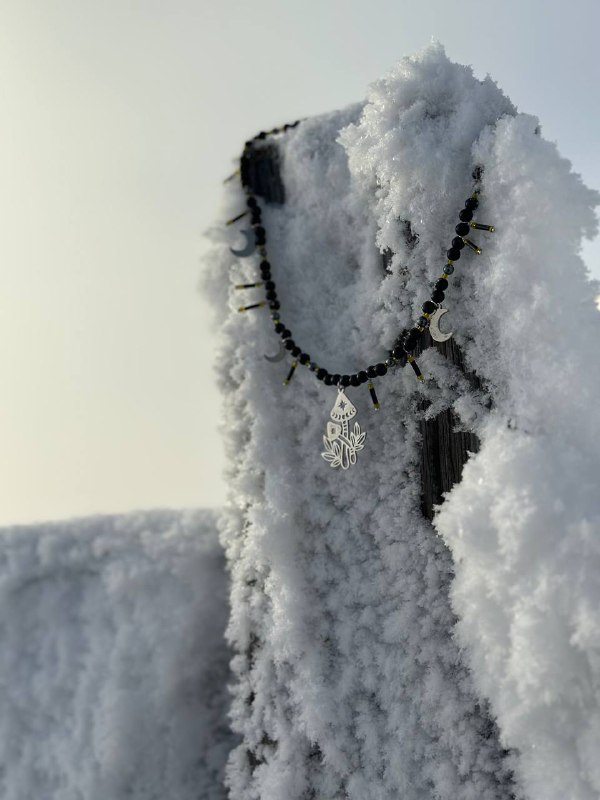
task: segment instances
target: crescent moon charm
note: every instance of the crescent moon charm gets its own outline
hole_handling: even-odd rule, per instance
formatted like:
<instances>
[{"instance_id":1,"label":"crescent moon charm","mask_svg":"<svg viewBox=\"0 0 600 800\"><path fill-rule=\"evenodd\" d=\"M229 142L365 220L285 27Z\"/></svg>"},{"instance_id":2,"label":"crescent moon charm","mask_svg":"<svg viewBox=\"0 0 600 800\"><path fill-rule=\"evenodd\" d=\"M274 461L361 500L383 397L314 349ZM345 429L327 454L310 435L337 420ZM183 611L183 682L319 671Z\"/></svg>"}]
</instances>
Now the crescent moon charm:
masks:
<instances>
[{"instance_id":1,"label":"crescent moon charm","mask_svg":"<svg viewBox=\"0 0 600 800\"><path fill-rule=\"evenodd\" d=\"M452 332L444 333L440 330L439 325L442 316L448 312L449 309L438 307L435 312L431 315L429 329L431 336L436 342L444 342L450 339L453 334Z\"/></svg>"},{"instance_id":2,"label":"crescent moon charm","mask_svg":"<svg viewBox=\"0 0 600 800\"><path fill-rule=\"evenodd\" d=\"M243 229L240 231L246 238L246 243L244 247L240 249L235 249L230 247L230 252L234 255L240 257L245 257L254 253L256 246L254 231L251 229Z\"/></svg>"},{"instance_id":3,"label":"crescent moon charm","mask_svg":"<svg viewBox=\"0 0 600 800\"><path fill-rule=\"evenodd\" d=\"M267 361L272 362L276 362L280 361L285 357L286 351L281 341L279 347L279 352L272 356L265 354L264 357Z\"/></svg>"}]
</instances>

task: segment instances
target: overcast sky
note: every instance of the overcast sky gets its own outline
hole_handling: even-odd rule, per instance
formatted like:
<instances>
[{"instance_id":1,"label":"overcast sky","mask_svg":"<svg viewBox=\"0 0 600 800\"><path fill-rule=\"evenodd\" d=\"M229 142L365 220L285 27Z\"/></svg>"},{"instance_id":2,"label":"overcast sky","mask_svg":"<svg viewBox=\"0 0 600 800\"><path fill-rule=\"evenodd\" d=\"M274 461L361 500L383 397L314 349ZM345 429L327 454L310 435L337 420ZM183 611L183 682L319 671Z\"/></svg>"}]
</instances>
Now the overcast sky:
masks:
<instances>
[{"instance_id":1,"label":"overcast sky","mask_svg":"<svg viewBox=\"0 0 600 800\"><path fill-rule=\"evenodd\" d=\"M156 507L215 506L224 501L223 457L217 429L220 403L213 383L213 317L197 290L204 230L215 221L224 176L231 172L244 140L263 128L344 106L365 96L368 85L400 58L439 38L452 59L472 65L478 78L489 72L521 110L539 115L545 137L555 140L588 185L600 188L600 116L598 112L600 4L594 0L550 1L423 0L419 3L309 0L302 2L169 0L0 0L0 269L2 293L0 320L1 411L0 416L0 524ZM600 279L600 247L597 241L583 250L591 271Z\"/></svg>"}]
</instances>

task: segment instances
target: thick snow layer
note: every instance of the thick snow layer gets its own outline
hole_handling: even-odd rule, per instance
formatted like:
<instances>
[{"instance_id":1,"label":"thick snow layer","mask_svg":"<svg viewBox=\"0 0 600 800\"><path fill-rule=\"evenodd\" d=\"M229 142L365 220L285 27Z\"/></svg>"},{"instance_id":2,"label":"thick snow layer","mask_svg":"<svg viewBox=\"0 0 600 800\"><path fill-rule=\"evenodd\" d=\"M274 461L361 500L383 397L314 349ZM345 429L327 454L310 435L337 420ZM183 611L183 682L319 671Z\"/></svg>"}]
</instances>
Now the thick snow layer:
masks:
<instances>
[{"instance_id":1,"label":"thick snow layer","mask_svg":"<svg viewBox=\"0 0 600 800\"><path fill-rule=\"evenodd\" d=\"M0 678L2 698L0 721L0 796L5 800L41 799L46 800L220 800L226 796L221 775L232 742L226 721L228 658L223 636L227 615L227 586L212 513L163 511L0 529Z\"/></svg>"},{"instance_id":2,"label":"thick snow layer","mask_svg":"<svg viewBox=\"0 0 600 800\"><path fill-rule=\"evenodd\" d=\"M506 742L520 751L519 771L532 798L592 800L600 797L600 418L600 374L598 352L600 318L593 304L597 287L588 281L577 251L581 233L595 230L589 205L595 200L551 144L530 135L527 116L512 121L504 120L479 140L478 155L486 164L486 212L501 223L486 268L467 303L472 340L464 343L471 365L490 382L497 405L492 414L476 426L484 445L442 508L436 524L452 550L457 567L452 593L454 607L460 618L458 633L466 648L480 691L492 701Z\"/></svg>"},{"instance_id":3,"label":"thick snow layer","mask_svg":"<svg viewBox=\"0 0 600 800\"><path fill-rule=\"evenodd\" d=\"M368 440L351 471L332 470L320 456L322 437L337 392L300 367L288 388L281 385L290 361L269 364L262 355L275 352L279 343L265 309L237 315L241 295L233 284L257 278L257 258L236 259L228 250L240 241L232 228L216 228L209 286L221 317L228 303L218 369L225 400L223 425L229 450L231 496L220 526L232 573L232 614L227 634L236 651L233 723L244 742L231 756L227 774L232 800L366 800L505 800L512 795L537 800L598 798L598 582L598 367L595 349L600 320L579 253L581 238L596 233L593 206L598 200L540 133L538 119L518 112L490 78L478 82L469 68L449 62L440 46L432 46L419 56L404 60L370 88L366 103L314 119L278 136L286 204L267 206L262 213L283 317L297 343L330 372L354 372L384 358L400 331L414 321L442 267L476 164L485 167L478 221L496 225L497 234L472 233L484 255L463 251L447 294L448 321L470 367L480 375L484 387L477 392L432 348L419 361L428 381L419 385L410 369L397 368L376 384L383 410L374 415L365 387L348 391ZM483 444L443 506L434 528L419 513L419 418L451 407ZM222 218L238 214L246 201L241 189L229 184ZM382 251L393 253L389 272L382 270ZM418 240L411 244L405 235L407 221Z\"/></svg>"}]
</instances>

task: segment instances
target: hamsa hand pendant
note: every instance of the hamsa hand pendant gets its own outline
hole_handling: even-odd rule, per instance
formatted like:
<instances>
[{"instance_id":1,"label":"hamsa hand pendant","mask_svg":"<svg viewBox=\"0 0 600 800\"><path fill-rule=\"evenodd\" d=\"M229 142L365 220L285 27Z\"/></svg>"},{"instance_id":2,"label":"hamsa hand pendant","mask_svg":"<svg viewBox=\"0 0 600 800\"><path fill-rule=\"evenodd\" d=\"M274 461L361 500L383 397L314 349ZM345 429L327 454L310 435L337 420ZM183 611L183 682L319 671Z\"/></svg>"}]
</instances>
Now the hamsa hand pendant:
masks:
<instances>
[{"instance_id":1,"label":"hamsa hand pendant","mask_svg":"<svg viewBox=\"0 0 600 800\"><path fill-rule=\"evenodd\" d=\"M366 436L366 432L361 432L358 422L354 423L351 431L349 427L349 421L355 417L357 410L347 397L343 389L338 387L338 395L335 403L330 413L331 420L327 424L327 433L322 437L325 449L320 455L334 468L341 467L344 471L356 463L356 455L358 451L363 449Z\"/></svg>"}]
</instances>

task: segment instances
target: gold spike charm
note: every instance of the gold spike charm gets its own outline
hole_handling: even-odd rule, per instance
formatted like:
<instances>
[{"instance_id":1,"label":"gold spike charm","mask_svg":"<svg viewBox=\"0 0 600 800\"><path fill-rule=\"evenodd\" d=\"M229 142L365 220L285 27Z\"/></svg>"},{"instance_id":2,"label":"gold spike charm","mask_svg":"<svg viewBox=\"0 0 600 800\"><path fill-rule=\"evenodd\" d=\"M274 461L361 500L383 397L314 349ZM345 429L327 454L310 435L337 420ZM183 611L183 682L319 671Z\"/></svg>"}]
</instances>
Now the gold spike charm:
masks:
<instances>
[{"instance_id":1,"label":"gold spike charm","mask_svg":"<svg viewBox=\"0 0 600 800\"><path fill-rule=\"evenodd\" d=\"M232 180L241 173L239 168L226 178L223 181L224 184Z\"/></svg>"},{"instance_id":2,"label":"gold spike charm","mask_svg":"<svg viewBox=\"0 0 600 800\"><path fill-rule=\"evenodd\" d=\"M238 308L239 313L240 312L245 312L252 309L262 307L267 305L267 301L263 301Z\"/></svg>"},{"instance_id":3,"label":"gold spike charm","mask_svg":"<svg viewBox=\"0 0 600 800\"><path fill-rule=\"evenodd\" d=\"M411 366L417 378L420 382L424 382L424 378L421 372L415 359L412 355L409 355L407 359Z\"/></svg>"},{"instance_id":4,"label":"gold spike charm","mask_svg":"<svg viewBox=\"0 0 600 800\"><path fill-rule=\"evenodd\" d=\"M482 252L480 248L470 240L468 239L469 238L461 237L464 243L473 250L476 254L480 255Z\"/></svg>"},{"instance_id":5,"label":"gold spike charm","mask_svg":"<svg viewBox=\"0 0 600 800\"><path fill-rule=\"evenodd\" d=\"M380 406L373 382L368 382L368 388L373 405L375 411L380 410Z\"/></svg>"},{"instance_id":6,"label":"gold spike charm","mask_svg":"<svg viewBox=\"0 0 600 800\"><path fill-rule=\"evenodd\" d=\"M292 363L291 367L288 374L284 380L283 383L284 385L288 385L293 377L298 363L295 359Z\"/></svg>"},{"instance_id":7,"label":"gold spike charm","mask_svg":"<svg viewBox=\"0 0 600 800\"><path fill-rule=\"evenodd\" d=\"M471 228L488 232L495 232L495 227L491 225L480 224L475 222L470 222L469 224Z\"/></svg>"},{"instance_id":8,"label":"gold spike charm","mask_svg":"<svg viewBox=\"0 0 600 800\"><path fill-rule=\"evenodd\" d=\"M248 210L241 213L235 217L229 220L224 223L228 226L232 224L246 216L249 212Z\"/></svg>"},{"instance_id":9,"label":"gold spike charm","mask_svg":"<svg viewBox=\"0 0 600 800\"><path fill-rule=\"evenodd\" d=\"M235 289L237 290L254 288L258 288L264 286L263 282L254 282L256 283L239 284L235 285Z\"/></svg>"}]
</instances>

